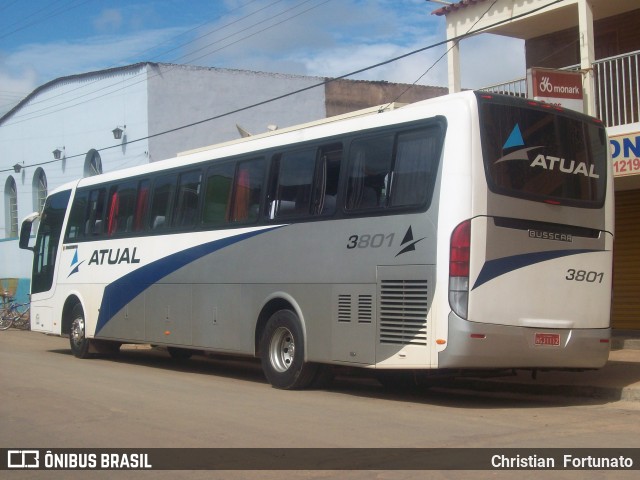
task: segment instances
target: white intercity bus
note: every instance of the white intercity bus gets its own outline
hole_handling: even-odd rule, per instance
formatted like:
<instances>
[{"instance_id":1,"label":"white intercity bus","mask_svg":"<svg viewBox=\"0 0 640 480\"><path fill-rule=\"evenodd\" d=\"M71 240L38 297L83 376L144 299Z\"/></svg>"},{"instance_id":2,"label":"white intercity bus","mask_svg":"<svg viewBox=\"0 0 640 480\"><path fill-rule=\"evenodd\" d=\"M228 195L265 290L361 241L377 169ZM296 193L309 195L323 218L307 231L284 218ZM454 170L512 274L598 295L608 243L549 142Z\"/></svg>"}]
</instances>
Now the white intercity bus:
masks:
<instances>
[{"instance_id":1,"label":"white intercity bus","mask_svg":"<svg viewBox=\"0 0 640 480\"><path fill-rule=\"evenodd\" d=\"M116 350L124 342L164 346L177 357L196 351L260 357L267 380L276 388L297 389L311 386L336 365L376 369L386 378L413 378L416 374L496 368L590 369L603 366L609 354L613 231L613 189L607 137L601 121L572 111L529 100L477 92L464 92L375 113L319 122L189 152L172 159L75 181L50 193L41 215L30 215L23 223L20 246L34 251L31 291L32 330L69 337L72 353L82 359L95 351ZM40 218L34 247L29 244L34 219Z\"/></svg>"}]
</instances>

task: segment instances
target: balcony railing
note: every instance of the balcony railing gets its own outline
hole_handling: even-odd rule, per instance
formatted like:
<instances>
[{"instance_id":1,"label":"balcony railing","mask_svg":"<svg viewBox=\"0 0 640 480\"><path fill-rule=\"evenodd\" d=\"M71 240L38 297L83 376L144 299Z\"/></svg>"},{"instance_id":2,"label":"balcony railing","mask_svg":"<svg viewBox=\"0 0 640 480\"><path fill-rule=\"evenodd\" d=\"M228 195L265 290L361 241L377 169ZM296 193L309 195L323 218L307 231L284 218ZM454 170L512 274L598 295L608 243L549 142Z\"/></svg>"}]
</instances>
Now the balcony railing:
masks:
<instances>
[{"instance_id":1,"label":"balcony railing","mask_svg":"<svg viewBox=\"0 0 640 480\"><path fill-rule=\"evenodd\" d=\"M608 127L638 122L640 121L640 50L628 54L612 57L594 62L596 105L597 115Z\"/></svg>"},{"instance_id":2,"label":"balcony railing","mask_svg":"<svg viewBox=\"0 0 640 480\"><path fill-rule=\"evenodd\" d=\"M490 86L481 88L480 90L489 92L493 93L509 95L521 97L527 97L527 85L526 78L520 78L508 82L497 84Z\"/></svg>"},{"instance_id":3,"label":"balcony railing","mask_svg":"<svg viewBox=\"0 0 640 480\"><path fill-rule=\"evenodd\" d=\"M640 50L633 52L595 61L593 67L595 86L594 91L595 95L596 115L609 127L640 122ZM481 90L504 94L524 97L527 93L526 78L522 78L483 88ZM564 68L569 70L578 69L579 65Z\"/></svg>"}]
</instances>

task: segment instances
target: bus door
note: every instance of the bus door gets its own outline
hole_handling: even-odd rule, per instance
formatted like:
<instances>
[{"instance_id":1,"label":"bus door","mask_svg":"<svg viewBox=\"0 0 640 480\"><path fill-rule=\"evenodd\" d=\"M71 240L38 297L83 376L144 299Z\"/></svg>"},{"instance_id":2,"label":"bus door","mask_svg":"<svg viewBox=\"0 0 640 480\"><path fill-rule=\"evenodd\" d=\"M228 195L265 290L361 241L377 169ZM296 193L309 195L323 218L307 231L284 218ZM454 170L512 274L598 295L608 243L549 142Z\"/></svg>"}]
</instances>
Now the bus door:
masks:
<instances>
[{"instance_id":1,"label":"bus door","mask_svg":"<svg viewBox=\"0 0 640 480\"><path fill-rule=\"evenodd\" d=\"M70 196L70 190L65 190L48 196L40 217L40 221L36 236L35 245L32 249L34 253L31 282L31 314L32 330L49 332L53 330L53 313L50 307L45 308L38 305L38 301L49 298L53 295L54 287L54 278L59 250L63 224ZM31 216L24 222L20 239L29 237L27 230L35 217ZM25 243L21 240L21 248L28 248Z\"/></svg>"}]
</instances>

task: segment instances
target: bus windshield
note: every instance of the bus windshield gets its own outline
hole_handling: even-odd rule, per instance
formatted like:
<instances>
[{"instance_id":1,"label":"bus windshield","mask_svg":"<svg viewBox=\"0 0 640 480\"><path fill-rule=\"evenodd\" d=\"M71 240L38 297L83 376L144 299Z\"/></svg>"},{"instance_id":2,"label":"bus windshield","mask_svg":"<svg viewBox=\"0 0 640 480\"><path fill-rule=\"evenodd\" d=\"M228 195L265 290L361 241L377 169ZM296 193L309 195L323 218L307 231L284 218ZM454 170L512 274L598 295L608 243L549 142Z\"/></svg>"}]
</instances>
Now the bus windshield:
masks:
<instances>
[{"instance_id":1,"label":"bus windshield","mask_svg":"<svg viewBox=\"0 0 640 480\"><path fill-rule=\"evenodd\" d=\"M45 204L41 215L34 253L35 255L33 266L32 276L31 293L38 293L50 290L53 284L53 278L59 242L62 230L63 222L70 196L70 190L66 190L49 196Z\"/></svg>"},{"instance_id":2,"label":"bus windshield","mask_svg":"<svg viewBox=\"0 0 640 480\"><path fill-rule=\"evenodd\" d=\"M522 108L521 102L516 105L507 100L479 95L479 107L482 148L489 188L496 193L550 203L589 208L599 208L603 206L606 190L607 162L607 145L604 127L590 118L567 111L561 112L541 106L532 102L529 108Z\"/></svg>"}]
</instances>

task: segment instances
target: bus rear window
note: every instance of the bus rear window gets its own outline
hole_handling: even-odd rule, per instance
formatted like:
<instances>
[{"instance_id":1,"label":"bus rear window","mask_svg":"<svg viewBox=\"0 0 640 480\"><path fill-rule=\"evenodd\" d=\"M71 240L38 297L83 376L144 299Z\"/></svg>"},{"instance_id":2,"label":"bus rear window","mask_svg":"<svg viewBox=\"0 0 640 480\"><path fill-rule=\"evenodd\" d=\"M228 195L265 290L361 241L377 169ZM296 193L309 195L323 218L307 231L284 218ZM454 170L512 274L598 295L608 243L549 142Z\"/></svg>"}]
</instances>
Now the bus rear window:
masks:
<instances>
[{"instance_id":1,"label":"bus rear window","mask_svg":"<svg viewBox=\"0 0 640 480\"><path fill-rule=\"evenodd\" d=\"M521 101L515 102L485 100L479 98L480 127L485 168L490 189L495 193L550 203L589 208L600 208L604 203L607 169L607 146L604 128L587 117L567 112L561 112L528 105Z\"/></svg>"}]
</instances>

